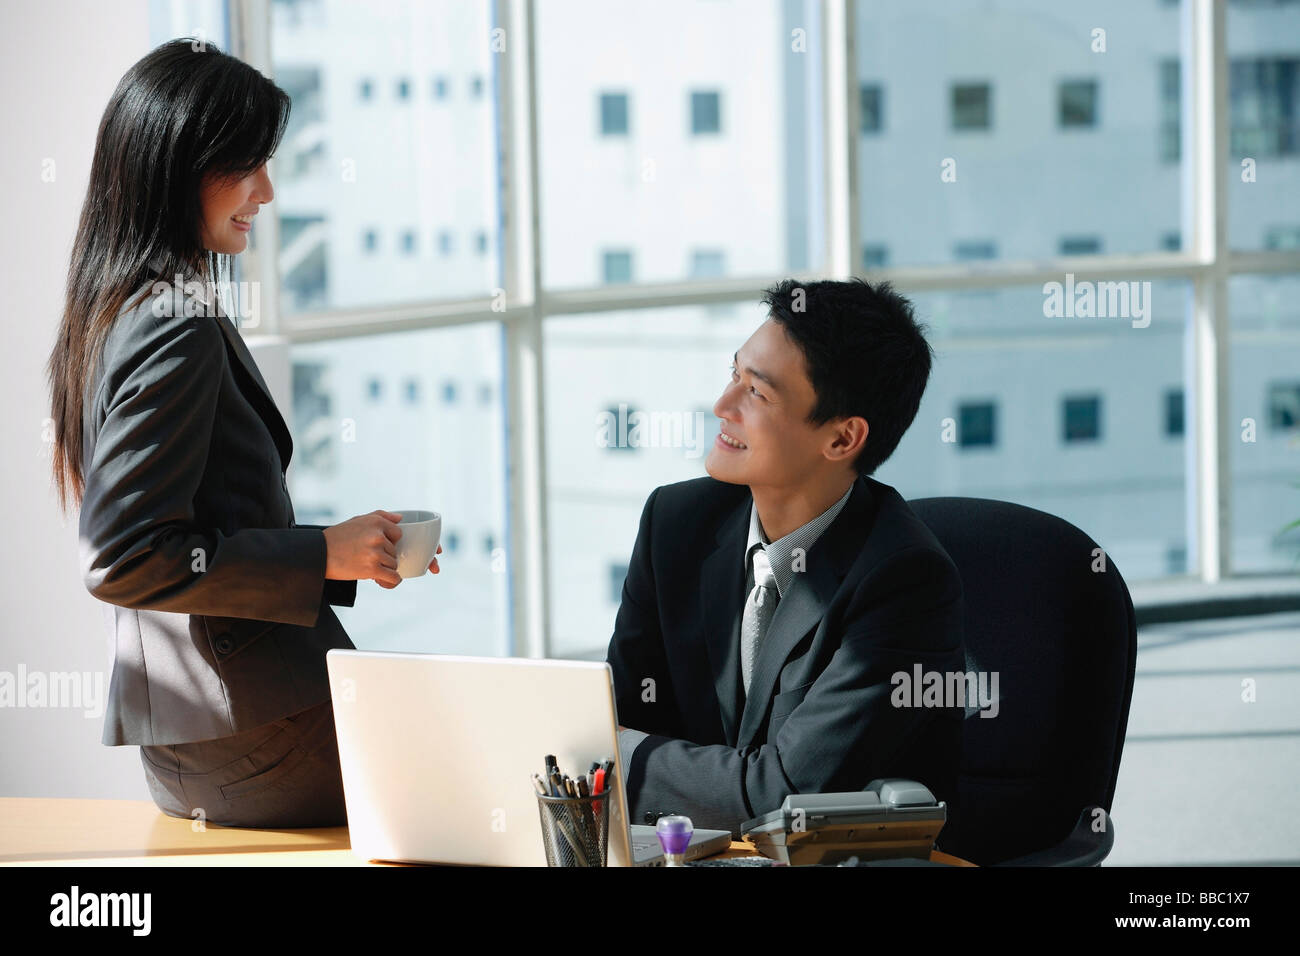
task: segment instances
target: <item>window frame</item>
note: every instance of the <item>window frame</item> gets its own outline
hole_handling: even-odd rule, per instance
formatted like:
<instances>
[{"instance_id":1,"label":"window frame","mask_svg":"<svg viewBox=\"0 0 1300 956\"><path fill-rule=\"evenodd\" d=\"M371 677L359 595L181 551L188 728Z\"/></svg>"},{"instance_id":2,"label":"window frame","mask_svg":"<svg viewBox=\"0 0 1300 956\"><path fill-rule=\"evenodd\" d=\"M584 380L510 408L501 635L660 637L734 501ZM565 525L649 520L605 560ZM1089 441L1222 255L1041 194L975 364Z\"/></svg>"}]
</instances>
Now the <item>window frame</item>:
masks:
<instances>
[{"instance_id":1,"label":"window frame","mask_svg":"<svg viewBox=\"0 0 1300 956\"><path fill-rule=\"evenodd\" d=\"M545 658L551 645L546 550L547 511L542 326L549 316L757 301L758 291L776 277L769 275L573 288L544 287L541 267L536 69L536 0L490 0L493 26L504 28L510 40L484 93L495 94L503 198L502 285L492 295L281 315L275 258L279 245L278 217L270 216L241 263L245 277L262 282L262 331L292 344L493 321L503 329L508 453L506 505L510 584L510 653ZM1189 398L1183 436L1188 445L1188 576L1209 584L1232 576L1228 393L1228 281L1235 275L1300 273L1300 251L1234 251L1227 246L1229 130L1225 0L1182 0L1180 12L1180 150L1183 167L1182 250L1119 255L1055 256L1041 259L873 268L871 273L911 295L939 291L967 291L1047 283L1070 271L1080 280L1181 279L1191 283L1191 301L1185 317L1184 384ZM805 0L809 41L819 46L825 141L822 145L824 261L788 274L797 279L846 278L859 273L863 231L857 184L860 107L855 42L856 0ZM270 54L271 0L229 0L231 51L273 77ZM990 114L990 127L972 132L996 133Z\"/></svg>"}]
</instances>

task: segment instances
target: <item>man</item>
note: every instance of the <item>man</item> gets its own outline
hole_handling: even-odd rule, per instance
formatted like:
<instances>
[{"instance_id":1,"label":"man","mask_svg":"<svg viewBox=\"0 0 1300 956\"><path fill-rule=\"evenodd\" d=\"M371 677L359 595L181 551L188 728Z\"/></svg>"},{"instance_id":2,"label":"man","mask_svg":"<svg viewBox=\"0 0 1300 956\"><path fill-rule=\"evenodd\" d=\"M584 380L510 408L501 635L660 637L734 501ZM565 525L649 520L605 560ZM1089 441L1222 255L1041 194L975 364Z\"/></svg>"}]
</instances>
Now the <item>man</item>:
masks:
<instances>
[{"instance_id":1,"label":"man","mask_svg":"<svg viewBox=\"0 0 1300 956\"><path fill-rule=\"evenodd\" d=\"M897 674L964 671L961 581L949 556L894 489L868 476L889 457L915 416L931 370L932 352L906 301L885 283L786 280L764 294L770 316L735 354L731 380L714 406L721 430L706 460L707 477L658 487L645 504L608 653L614 677L631 823L653 823L661 813L683 813L698 827L737 830L746 819L777 808L790 793L853 791L880 777L915 778L952 805L960 750L961 707L915 707L912 694L897 693Z\"/></svg>"}]
</instances>

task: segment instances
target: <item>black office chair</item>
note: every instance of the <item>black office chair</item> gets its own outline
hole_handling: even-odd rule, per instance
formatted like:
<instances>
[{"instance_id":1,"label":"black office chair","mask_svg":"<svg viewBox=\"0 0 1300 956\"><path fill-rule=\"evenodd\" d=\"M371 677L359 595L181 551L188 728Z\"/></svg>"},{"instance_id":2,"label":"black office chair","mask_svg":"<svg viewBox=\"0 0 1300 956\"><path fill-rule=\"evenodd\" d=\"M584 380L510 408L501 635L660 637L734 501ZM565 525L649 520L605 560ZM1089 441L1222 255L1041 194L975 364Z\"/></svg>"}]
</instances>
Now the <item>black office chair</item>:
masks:
<instances>
[{"instance_id":1,"label":"black office chair","mask_svg":"<svg viewBox=\"0 0 1300 956\"><path fill-rule=\"evenodd\" d=\"M1125 736L1135 673L1136 623L1128 587L1107 554L1103 571L1094 571L1096 544L1082 531L1058 517L1014 503L977 498L941 497L910 500L909 505L933 532L957 565L963 581L967 670L999 673L998 716L984 719L967 707L958 792L937 848L981 865L1098 866L1115 843L1110 813Z\"/></svg>"}]
</instances>

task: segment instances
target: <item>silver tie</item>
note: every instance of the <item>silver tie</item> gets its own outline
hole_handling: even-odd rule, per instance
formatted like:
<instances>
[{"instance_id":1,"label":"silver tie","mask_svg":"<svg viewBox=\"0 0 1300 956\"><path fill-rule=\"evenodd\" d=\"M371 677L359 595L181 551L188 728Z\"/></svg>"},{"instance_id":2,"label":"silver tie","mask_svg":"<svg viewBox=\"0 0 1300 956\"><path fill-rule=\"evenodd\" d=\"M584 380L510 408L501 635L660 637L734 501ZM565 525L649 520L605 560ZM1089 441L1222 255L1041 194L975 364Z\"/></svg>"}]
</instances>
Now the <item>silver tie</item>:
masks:
<instances>
[{"instance_id":1,"label":"silver tie","mask_svg":"<svg viewBox=\"0 0 1300 956\"><path fill-rule=\"evenodd\" d=\"M758 654L759 647L774 613L779 597L767 554L762 545L756 545L752 555L754 585L749 594L743 613L741 627L741 662L742 680L746 696L749 692L753 667Z\"/></svg>"}]
</instances>

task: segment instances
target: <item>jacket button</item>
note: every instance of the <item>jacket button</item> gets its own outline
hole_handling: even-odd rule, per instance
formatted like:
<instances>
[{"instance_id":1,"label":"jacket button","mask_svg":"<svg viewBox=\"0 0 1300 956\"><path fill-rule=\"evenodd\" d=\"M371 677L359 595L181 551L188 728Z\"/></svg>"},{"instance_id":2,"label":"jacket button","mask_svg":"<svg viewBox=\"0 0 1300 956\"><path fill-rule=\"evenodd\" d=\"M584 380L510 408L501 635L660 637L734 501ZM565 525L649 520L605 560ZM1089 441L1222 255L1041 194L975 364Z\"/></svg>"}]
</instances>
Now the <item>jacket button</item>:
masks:
<instances>
[{"instance_id":1,"label":"jacket button","mask_svg":"<svg viewBox=\"0 0 1300 956\"><path fill-rule=\"evenodd\" d=\"M233 641L227 636L223 635L215 641L215 648L219 654L229 654L233 649Z\"/></svg>"},{"instance_id":2,"label":"jacket button","mask_svg":"<svg viewBox=\"0 0 1300 956\"><path fill-rule=\"evenodd\" d=\"M656 825L658 817L657 814L652 811L645 811L643 818L645 825Z\"/></svg>"}]
</instances>

